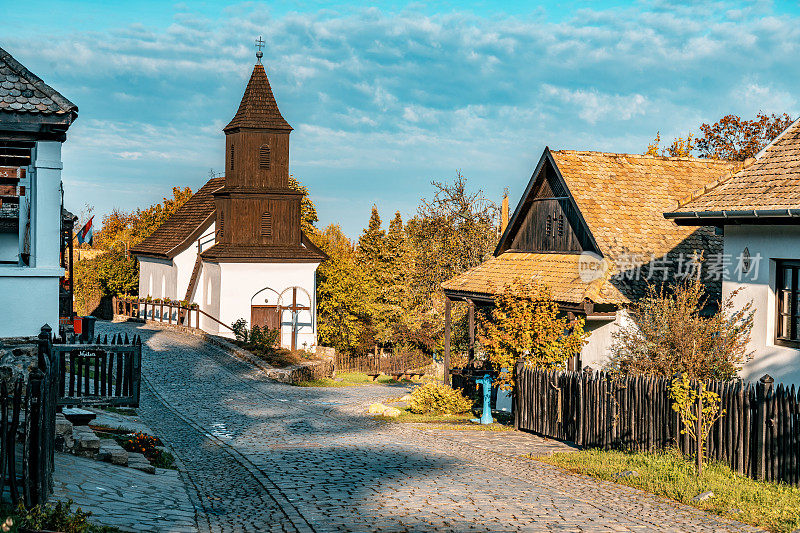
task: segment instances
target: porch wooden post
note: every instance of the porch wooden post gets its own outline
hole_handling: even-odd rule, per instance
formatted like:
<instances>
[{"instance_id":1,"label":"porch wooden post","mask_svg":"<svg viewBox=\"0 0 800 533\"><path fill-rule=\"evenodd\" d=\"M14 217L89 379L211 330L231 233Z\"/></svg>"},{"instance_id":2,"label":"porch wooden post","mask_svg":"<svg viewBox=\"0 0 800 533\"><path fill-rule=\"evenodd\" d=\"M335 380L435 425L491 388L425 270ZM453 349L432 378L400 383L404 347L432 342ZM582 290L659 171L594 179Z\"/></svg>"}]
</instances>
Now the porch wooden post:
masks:
<instances>
[{"instance_id":1,"label":"porch wooden post","mask_svg":"<svg viewBox=\"0 0 800 533\"><path fill-rule=\"evenodd\" d=\"M450 386L450 353L451 319L451 303L450 299L446 297L445 302L445 319L444 342L444 354L443 363L444 371L443 384Z\"/></svg>"},{"instance_id":2,"label":"porch wooden post","mask_svg":"<svg viewBox=\"0 0 800 533\"><path fill-rule=\"evenodd\" d=\"M474 301L468 299L468 303L469 339L469 364L472 364L474 362L475 352L474 345L475 347L475 306Z\"/></svg>"}]
</instances>

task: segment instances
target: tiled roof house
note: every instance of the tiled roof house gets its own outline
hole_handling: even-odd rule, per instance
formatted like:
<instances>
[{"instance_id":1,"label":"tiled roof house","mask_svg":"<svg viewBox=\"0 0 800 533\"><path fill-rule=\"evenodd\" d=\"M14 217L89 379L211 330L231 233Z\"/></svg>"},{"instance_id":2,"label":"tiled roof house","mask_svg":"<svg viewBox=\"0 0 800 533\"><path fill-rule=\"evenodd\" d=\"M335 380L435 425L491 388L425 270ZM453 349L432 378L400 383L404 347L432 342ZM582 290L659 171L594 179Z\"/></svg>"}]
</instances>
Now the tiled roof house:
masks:
<instances>
[{"instance_id":1,"label":"tiled roof house","mask_svg":"<svg viewBox=\"0 0 800 533\"><path fill-rule=\"evenodd\" d=\"M0 47L0 308L13 311L13 318L0 321L0 337L37 335L45 323L57 332L60 319L68 320L71 314L71 295L66 292L67 283L59 284L65 272L61 260L62 235L61 158L61 145L66 139L66 132L78 116L78 107L19 62L5 50ZM63 289L65 298L59 298Z\"/></svg>"},{"instance_id":2,"label":"tiled roof house","mask_svg":"<svg viewBox=\"0 0 800 533\"><path fill-rule=\"evenodd\" d=\"M749 161L735 174L711 181L665 208L665 218L685 227L712 225L723 235L723 255L730 263L722 284L723 297L732 296L738 305L753 302L754 324L748 349L753 353L740 374L746 379L757 379L768 373L777 381L800 384L800 121L799 119Z\"/></svg>"},{"instance_id":3,"label":"tiled roof house","mask_svg":"<svg viewBox=\"0 0 800 533\"><path fill-rule=\"evenodd\" d=\"M721 251L722 243L713 227L685 227L664 218L663 212L683 197L707 183L733 173L737 167L732 161L564 150L554 151L545 148L525 191L502 235L492 258L441 285L448 300L465 300L476 305L491 305L495 295L514 280L538 281L548 285L563 310L585 316L588 330L594 331L577 364L599 365L605 356L610 340L610 326L620 321L617 311L644 294L648 282L656 283L675 274L679 264L694 254L705 257ZM711 294L719 294L719 284L710 283Z\"/></svg>"}]
</instances>

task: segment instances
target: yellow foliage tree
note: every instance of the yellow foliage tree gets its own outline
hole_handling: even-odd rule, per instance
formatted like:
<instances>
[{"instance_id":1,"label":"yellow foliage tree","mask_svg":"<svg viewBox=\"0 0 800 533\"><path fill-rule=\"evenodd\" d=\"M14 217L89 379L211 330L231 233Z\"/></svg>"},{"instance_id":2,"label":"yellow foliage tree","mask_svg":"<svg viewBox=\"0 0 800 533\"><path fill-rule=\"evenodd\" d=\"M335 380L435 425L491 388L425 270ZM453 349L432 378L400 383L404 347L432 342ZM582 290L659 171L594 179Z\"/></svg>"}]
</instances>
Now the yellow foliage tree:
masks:
<instances>
[{"instance_id":1,"label":"yellow foliage tree","mask_svg":"<svg viewBox=\"0 0 800 533\"><path fill-rule=\"evenodd\" d=\"M547 285L517 281L505 287L504 291L495 297L495 306L490 315L480 320L479 340L492 365L500 373L496 383L507 389L513 387L514 380L512 371L517 360L522 358L526 364L542 368L565 368L565 361L580 351L588 336L584 329L584 320L580 318L571 321L559 312L558 304L554 301Z\"/></svg>"}]
</instances>

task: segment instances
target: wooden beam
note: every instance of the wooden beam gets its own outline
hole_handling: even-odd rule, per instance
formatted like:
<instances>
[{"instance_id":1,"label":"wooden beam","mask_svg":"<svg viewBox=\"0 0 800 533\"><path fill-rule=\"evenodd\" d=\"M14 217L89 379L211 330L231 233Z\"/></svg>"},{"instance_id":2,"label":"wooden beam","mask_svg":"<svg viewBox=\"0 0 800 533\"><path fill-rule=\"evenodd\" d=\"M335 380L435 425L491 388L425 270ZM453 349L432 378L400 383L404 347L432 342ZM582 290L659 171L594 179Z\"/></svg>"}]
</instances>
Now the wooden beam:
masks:
<instances>
[{"instance_id":1,"label":"wooden beam","mask_svg":"<svg viewBox=\"0 0 800 533\"><path fill-rule=\"evenodd\" d=\"M450 353L451 319L451 300L446 297L445 302L445 319L444 342L444 356L443 361L444 371L443 384L450 386L450 375L449 371L450 363Z\"/></svg>"},{"instance_id":2,"label":"wooden beam","mask_svg":"<svg viewBox=\"0 0 800 533\"><path fill-rule=\"evenodd\" d=\"M472 299L467 300L468 305L468 309L469 331L469 358L468 360L470 365L474 360L475 352L474 348L475 344L475 304Z\"/></svg>"}]
</instances>

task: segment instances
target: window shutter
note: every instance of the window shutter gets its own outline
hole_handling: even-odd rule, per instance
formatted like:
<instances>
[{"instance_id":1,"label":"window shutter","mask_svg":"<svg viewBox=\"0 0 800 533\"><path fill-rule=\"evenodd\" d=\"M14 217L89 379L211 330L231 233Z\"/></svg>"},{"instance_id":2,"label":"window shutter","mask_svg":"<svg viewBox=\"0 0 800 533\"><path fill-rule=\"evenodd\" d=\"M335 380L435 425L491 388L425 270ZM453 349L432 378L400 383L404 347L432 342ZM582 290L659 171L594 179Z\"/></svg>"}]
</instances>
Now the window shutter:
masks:
<instances>
[{"instance_id":1,"label":"window shutter","mask_svg":"<svg viewBox=\"0 0 800 533\"><path fill-rule=\"evenodd\" d=\"M563 238L564 234L564 216L562 213L558 218L558 236Z\"/></svg>"},{"instance_id":2,"label":"window shutter","mask_svg":"<svg viewBox=\"0 0 800 533\"><path fill-rule=\"evenodd\" d=\"M230 147L230 170L234 170L234 157L235 153L234 144L232 143Z\"/></svg>"},{"instance_id":3,"label":"window shutter","mask_svg":"<svg viewBox=\"0 0 800 533\"><path fill-rule=\"evenodd\" d=\"M272 220L271 213L266 212L261 215L261 235L265 237L272 237Z\"/></svg>"},{"instance_id":4,"label":"window shutter","mask_svg":"<svg viewBox=\"0 0 800 533\"><path fill-rule=\"evenodd\" d=\"M266 143L260 147L259 152L259 168L268 170L270 169L271 161L270 147Z\"/></svg>"}]
</instances>

